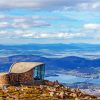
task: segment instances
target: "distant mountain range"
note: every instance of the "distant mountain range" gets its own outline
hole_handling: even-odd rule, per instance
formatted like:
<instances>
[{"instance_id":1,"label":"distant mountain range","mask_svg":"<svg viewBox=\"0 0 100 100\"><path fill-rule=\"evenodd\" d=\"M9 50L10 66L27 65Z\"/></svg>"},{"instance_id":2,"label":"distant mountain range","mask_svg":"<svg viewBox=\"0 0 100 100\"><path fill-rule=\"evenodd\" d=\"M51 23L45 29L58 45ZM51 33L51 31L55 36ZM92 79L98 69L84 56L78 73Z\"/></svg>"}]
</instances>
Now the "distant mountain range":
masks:
<instances>
[{"instance_id":1,"label":"distant mountain range","mask_svg":"<svg viewBox=\"0 0 100 100\"><path fill-rule=\"evenodd\" d=\"M80 43L82 44L77 44L71 43L73 44L36 44L12 45L0 45L0 71L8 71L9 68L11 64L16 62L23 61L41 61L45 63L46 63L46 70L58 71L65 70L65 71L72 70L76 70L80 72L89 72L91 73L99 70L97 69L100 68L100 44L86 44ZM88 59L89 58L91 59Z\"/></svg>"},{"instance_id":2,"label":"distant mountain range","mask_svg":"<svg viewBox=\"0 0 100 100\"><path fill-rule=\"evenodd\" d=\"M59 50L57 51L62 50L69 50L73 49L84 50L97 50L95 51L99 50L100 52L100 44L87 44L83 43L77 44L73 43L71 44L30 44L16 45L0 45L0 49L11 49L12 50L21 49L26 50L24 49L29 50L37 50L44 49L57 50L55 51Z\"/></svg>"},{"instance_id":3,"label":"distant mountain range","mask_svg":"<svg viewBox=\"0 0 100 100\"><path fill-rule=\"evenodd\" d=\"M7 71L11 65L12 64L16 62L27 61L31 62L33 61L37 61L35 62L41 61L45 63L46 64L46 68L47 72L49 70L55 71L64 70L68 71L69 70L78 70L82 72L88 72L92 73L93 70L90 70L94 68L99 68L100 66L100 59L96 59L92 60L84 58L73 56L66 57L62 58L48 58L39 56L27 55L15 55L17 56L4 57L0 57L0 71Z\"/></svg>"},{"instance_id":4,"label":"distant mountain range","mask_svg":"<svg viewBox=\"0 0 100 100\"><path fill-rule=\"evenodd\" d=\"M100 58L100 44L76 44L72 43L74 44L28 44L24 45L26 44L22 45L0 45L0 57L4 56L8 57L6 56L21 55L38 55L43 57L54 58L61 58L69 56L78 56L80 57L93 59L96 58Z\"/></svg>"}]
</instances>

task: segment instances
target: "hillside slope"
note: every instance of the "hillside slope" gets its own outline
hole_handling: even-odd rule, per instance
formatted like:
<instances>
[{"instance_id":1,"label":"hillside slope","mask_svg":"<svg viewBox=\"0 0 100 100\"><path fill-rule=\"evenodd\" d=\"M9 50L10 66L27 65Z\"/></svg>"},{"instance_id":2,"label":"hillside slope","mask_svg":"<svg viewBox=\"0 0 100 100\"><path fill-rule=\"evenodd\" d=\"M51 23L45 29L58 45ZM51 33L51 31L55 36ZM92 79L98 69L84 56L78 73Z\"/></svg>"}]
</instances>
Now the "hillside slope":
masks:
<instances>
[{"instance_id":1,"label":"hillside slope","mask_svg":"<svg viewBox=\"0 0 100 100\"><path fill-rule=\"evenodd\" d=\"M58 83L54 82L52 82L45 80L43 85L37 86L22 86L24 85L18 86L8 86L7 88L3 89L1 87L0 92L0 100L100 100L100 99L94 96L86 94L85 92L81 92L79 89L75 89L67 87L66 88L62 85Z\"/></svg>"},{"instance_id":2,"label":"hillside slope","mask_svg":"<svg viewBox=\"0 0 100 100\"><path fill-rule=\"evenodd\" d=\"M26 61L31 62L38 61L36 62L40 61L41 63L41 61L45 63L46 65L46 70L57 70L55 71L59 70L58 71L62 69L65 70L75 70L73 69L78 70L84 72L88 70L86 69L92 69L87 71L93 71L93 68L99 68L100 66L100 59L94 59L92 60L84 58L74 56L70 56L62 58L48 58L39 56L27 55L17 55L15 56L5 57L1 57L0 60L0 71L4 70L7 71L11 65L12 64L16 62Z\"/></svg>"}]
</instances>

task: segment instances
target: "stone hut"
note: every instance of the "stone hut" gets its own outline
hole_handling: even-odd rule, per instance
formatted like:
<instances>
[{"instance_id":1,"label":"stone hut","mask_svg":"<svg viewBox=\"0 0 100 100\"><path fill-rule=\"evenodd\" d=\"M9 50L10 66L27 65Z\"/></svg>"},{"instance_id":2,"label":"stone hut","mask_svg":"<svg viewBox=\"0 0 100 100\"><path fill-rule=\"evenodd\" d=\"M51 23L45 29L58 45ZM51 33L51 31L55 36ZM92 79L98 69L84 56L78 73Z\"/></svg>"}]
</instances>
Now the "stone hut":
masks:
<instances>
[{"instance_id":1,"label":"stone hut","mask_svg":"<svg viewBox=\"0 0 100 100\"><path fill-rule=\"evenodd\" d=\"M0 73L0 86L7 85L9 85L9 74L7 73Z\"/></svg>"},{"instance_id":2,"label":"stone hut","mask_svg":"<svg viewBox=\"0 0 100 100\"><path fill-rule=\"evenodd\" d=\"M33 84L42 84L43 78L44 80L45 68L45 64L41 62L20 62L13 64L10 68L10 69L8 73L0 73L0 84L1 86L8 85L17 85L24 84L28 85Z\"/></svg>"}]
</instances>

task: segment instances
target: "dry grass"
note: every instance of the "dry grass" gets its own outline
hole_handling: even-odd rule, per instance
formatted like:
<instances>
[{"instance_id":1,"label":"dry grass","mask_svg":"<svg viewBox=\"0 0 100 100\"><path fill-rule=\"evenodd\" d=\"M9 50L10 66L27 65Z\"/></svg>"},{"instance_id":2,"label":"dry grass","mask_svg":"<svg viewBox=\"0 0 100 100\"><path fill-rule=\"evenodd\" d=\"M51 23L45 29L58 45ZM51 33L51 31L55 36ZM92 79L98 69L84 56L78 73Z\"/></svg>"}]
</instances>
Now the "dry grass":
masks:
<instances>
[{"instance_id":1,"label":"dry grass","mask_svg":"<svg viewBox=\"0 0 100 100\"><path fill-rule=\"evenodd\" d=\"M57 85L55 86L39 85L41 86L17 86L19 87L15 86L10 86L5 89L0 89L0 100L100 100L95 97L96 96L91 96L81 92L79 89L74 89L66 88L62 86Z\"/></svg>"}]
</instances>

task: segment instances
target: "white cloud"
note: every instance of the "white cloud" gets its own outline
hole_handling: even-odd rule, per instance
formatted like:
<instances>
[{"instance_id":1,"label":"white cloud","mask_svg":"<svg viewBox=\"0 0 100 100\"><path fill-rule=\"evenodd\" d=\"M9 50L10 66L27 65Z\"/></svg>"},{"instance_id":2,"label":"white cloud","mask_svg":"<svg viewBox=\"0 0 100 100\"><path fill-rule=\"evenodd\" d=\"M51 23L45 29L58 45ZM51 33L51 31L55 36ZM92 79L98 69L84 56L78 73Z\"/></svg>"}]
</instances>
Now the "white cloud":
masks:
<instances>
[{"instance_id":1,"label":"white cloud","mask_svg":"<svg viewBox=\"0 0 100 100\"><path fill-rule=\"evenodd\" d=\"M0 30L0 37L7 37L16 38L14 37L19 38L17 37L26 38L56 38L54 39L58 38L62 38L60 39L66 38L64 39L69 38L73 38L84 37L87 35L84 33L38 33L31 30L9 30L11 31L4 30Z\"/></svg>"},{"instance_id":2,"label":"white cloud","mask_svg":"<svg viewBox=\"0 0 100 100\"><path fill-rule=\"evenodd\" d=\"M100 2L98 2L93 4L92 3L92 8L97 9L99 8L100 10Z\"/></svg>"},{"instance_id":3,"label":"white cloud","mask_svg":"<svg viewBox=\"0 0 100 100\"><path fill-rule=\"evenodd\" d=\"M3 9L3 7L8 8L30 8L35 9L48 8L53 9L51 8L56 8L57 7L58 8L60 6L64 6L68 3L67 2L66 0L2 0L1 2L0 0L0 5Z\"/></svg>"},{"instance_id":4,"label":"white cloud","mask_svg":"<svg viewBox=\"0 0 100 100\"><path fill-rule=\"evenodd\" d=\"M24 8L39 9L46 9L44 10L51 9L56 9L54 10L60 9L65 7L69 9L70 8L71 9L75 9L73 8L77 9L75 8L79 9L76 7L79 7L79 5L82 5L84 7L89 8L87 7L92 7L93 4L93 8L99 8L100 6L96 3L100 3L100 1L98 0L1 0L0 3L0 8L4 9L11 8Z\"/></svg>"},{"instance_id":5,"label":"white cloud","mask_svg":"<svg viewBox=\"0 0 100 100\"><path fill-rule=\"evenodd\" d=\"M85 29L96 30L100 30L100 24L85 24L84 27Z\"/></svg>"},{"instance_id":6,"label":"white cloud","mask_svg":"<svg viewBox=\"0 0 100 100\"><path fill-rule=\"evenodd\" d=\"M0 22L0 28L4 28L9 26L9 23L7 22Z\"/></svg>"},{"instance_id":7,"label":"white cloud","mask_svg":"<svg viewBox=\"0 0 100 100\"><path fill-rule=\"evenodd\" d=\"M26 34L21 35L26 38L70 38L83 37L87 35L83 33L36 33L38 34L34 33L30 33Z\"/></svg>"},{"instance_id":8,"label":"white cloud","mask_svg":"<svg viewBox=\"0 0 100 100\"><path fill-rule=\"evenodd\" d=\"M99 38L100 40L100 33L98 34L97 35L96 33L95 38Z\"/></svg>"},{"instance_id":9,"label":"white cloud","mask_svg":"<svg viewBox=\"0 0 100 100\"><path fill-rule=\"evenodd\" d=\"M29 33L31 34L25 34L21 36L25 37L33 37L33 34Z\"/></svg>"},{"instance_id":10,"label":"white cloud","mask_svg":"<svg viewBox=\"0 0 100 100\"><path fill-rule=\"evenodd\" d=\"M8 32L4 30L0 30L0 37L2 35L6 35L7 33Z\"/></svg>"},{"instance_id":11,"label":"white cloud","mask_svg":"<svg viewBox=\"0 0 100 100\"><path fill-rule=\"evenodd\" d=\"M84 2L77 5L76 8L80 10L95 10L100 9L100 1L96 2Z\"/></svg>"},{"instance_id":12,"label":"white cloud","mask_svg":"<svg viewBox=\"0 0 100 100\"><path fill-rule=\"evenodd\" d=\"M29 24L21 23L17 24L19 23L13 23L12 26L12 28L19 28L23 29L27 29L31 26Z\"/></svg>"},{"instance_id":13,"label":"white cloud","mask_svg":"<svg viewBox=\"0 0 100 100\"><path fill-rule=\"evenodd\" d=\"M0 20L0 28L10 28L14 29L12 28L26 29L36 27L47 27L51 25L43 19L40 19L40 17L37 17L33 16L35 17L31 16L30 17L18 16L20 17L14 16L7 16L1 15L0 18L1 22Z\"/></svg>"},{"instance_id":14,"label":"white cloud","mask_svg":"<svg viewBox=\"0 0 100 100\"><path fill-rule=\"evenodd\" d=\"M19 23L27 21L28 19L24 17L14 17L12 18L15 23Z\"/></svg>"}]
</instances>

